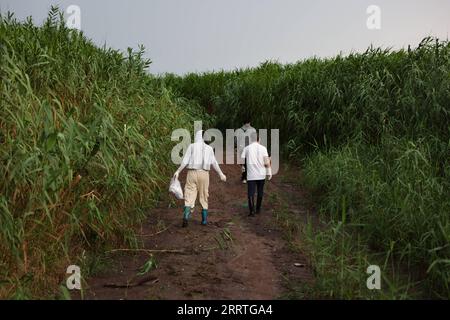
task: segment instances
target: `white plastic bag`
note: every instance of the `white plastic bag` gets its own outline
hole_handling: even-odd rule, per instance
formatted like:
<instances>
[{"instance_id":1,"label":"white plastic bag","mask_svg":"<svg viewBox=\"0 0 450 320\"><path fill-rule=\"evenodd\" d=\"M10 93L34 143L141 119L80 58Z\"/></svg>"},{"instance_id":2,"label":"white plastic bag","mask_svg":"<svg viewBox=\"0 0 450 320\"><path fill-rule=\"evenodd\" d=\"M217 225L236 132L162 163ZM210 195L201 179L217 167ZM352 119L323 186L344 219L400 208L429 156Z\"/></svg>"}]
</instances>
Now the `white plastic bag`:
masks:
<instances>
[{"instance_id":1,"label":"white plastic bag","mask_svg":"<svg viewBox=\"0 0 450 320\"><path fill-rule=\"evenodd\" d=\"M180 200L184 198L183 193L183 191L180 183L178 179L174 177L171 180L170 184L169 191L170 192L174 194L176 198Z\"/></svg>"}]
</instances>

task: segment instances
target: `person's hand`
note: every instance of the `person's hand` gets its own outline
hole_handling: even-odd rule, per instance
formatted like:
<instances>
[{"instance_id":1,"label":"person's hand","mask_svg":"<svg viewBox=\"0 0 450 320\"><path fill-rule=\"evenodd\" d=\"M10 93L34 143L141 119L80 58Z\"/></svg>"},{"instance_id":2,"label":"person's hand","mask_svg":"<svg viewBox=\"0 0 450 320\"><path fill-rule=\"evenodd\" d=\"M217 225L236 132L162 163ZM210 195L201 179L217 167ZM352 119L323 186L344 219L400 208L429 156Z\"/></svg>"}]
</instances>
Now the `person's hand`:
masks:
<instances>
[{"instance_id":1,"label":"person's hand","mask_svg":"<svg viewBox=\"0 0 450 320\"><path fill-rule=\"evenodd\" d=\"M221 181L226 182L226 176L223 174L221 174L220 177Z\"/></svg>"},{"instance_id":2,"label":"person's hand","mask_svg":"<svg viewBox=\"0 0 450 320\"><path fill-rule=\"evenodd\" d=\"M271 168L268 168L267 171L267 179L270 181L272 178L272 172Z\"/></svg>"},{"instance_id":3,"label":"person's hand","mask_svg":"<svg viewBox=\"0 0 450 320\"><path fill-rule=\"evenodd\" d=\"M173 178L178 179L179 173L180 172L176 171L173 176Z\"/></svg>"}]
</instances>

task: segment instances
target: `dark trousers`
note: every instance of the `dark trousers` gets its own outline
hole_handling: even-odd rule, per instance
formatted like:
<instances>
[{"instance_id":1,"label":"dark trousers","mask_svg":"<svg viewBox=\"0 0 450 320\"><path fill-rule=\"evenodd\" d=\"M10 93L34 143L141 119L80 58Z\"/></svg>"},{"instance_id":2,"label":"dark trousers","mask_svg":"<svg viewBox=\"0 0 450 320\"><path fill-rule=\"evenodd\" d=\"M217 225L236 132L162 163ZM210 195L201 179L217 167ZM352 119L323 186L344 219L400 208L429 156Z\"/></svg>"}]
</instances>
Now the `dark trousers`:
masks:
<instances>
[{"instance_id":1,"label":"dark trousers","mask_svg":"<svg viewBox=\"0 0 450 320\"><path fill-rule=\"evenodd\" d=\"M248 191L248 195L249 197L253 197L254 196L256 191L257 191L258 196L263 196L265 180L264 179L262 180L257 180L247 181Z\"/></svg>"},{"instance_id":2,"label":"dark trousers","mask_svg":"<svg viewBox=\"0 0 450 320\"><path fill-rule=\"evenodd\" d=\"M257 180L247 181L248 193L248 199L250 214L256 213L260 212L264 190L265 179L261 180ZM254 197L256 190L257 192L257 202L255 207L254 201Z\"/></svg>"}]
</instances>

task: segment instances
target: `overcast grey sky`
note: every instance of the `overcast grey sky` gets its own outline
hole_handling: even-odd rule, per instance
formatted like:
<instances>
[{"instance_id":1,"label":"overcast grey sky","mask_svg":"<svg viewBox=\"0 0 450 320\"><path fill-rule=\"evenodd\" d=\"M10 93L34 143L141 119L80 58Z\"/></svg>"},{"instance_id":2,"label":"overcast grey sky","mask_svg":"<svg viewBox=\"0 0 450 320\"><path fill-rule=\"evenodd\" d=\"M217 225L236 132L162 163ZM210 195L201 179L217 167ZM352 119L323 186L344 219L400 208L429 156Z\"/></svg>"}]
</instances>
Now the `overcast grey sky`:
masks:
<instances>
[{"instance_id":1,"label":"overcast grey sky","mask_svg":"<svg viewBox=\"0 0 450 320\"><path fill-rule=\"evenodd\" d=\"M137 48L138 44L143 44L147 49L147 55L153 62L150 68L151 73L175 72L179 74L194 71L227 70L239 67L255 66L266 60L277 60L281 62L292 62L313 56L327 57L342 52L363 51L370 45L399 48L411 44L415 46L426 36L431 35L447 40L450 28L450 0L237 0L67 0L0 0L0 12L12 11L21 19L31 15L39 25L46 16L51 4L58 4L63 11L70 5L78 5L81 10L81 29L98 44L124 50L128 47ZM369 5L378 5L381 10L381 30L369 30L365 24L369 16L366 11Z\"/></svg>"}]
</instances>

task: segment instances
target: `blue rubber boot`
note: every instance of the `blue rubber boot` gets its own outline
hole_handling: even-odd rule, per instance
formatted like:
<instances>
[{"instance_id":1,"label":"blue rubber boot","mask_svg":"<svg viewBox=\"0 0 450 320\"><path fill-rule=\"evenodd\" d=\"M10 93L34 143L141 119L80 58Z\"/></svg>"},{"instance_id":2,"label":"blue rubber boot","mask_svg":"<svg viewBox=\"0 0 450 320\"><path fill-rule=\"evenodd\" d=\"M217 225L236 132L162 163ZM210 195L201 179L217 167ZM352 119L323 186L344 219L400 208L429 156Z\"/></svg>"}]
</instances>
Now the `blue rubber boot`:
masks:
<instances>
[{"instance_id":1,"label":"blue rubber boot","mask_svg":"<svg viewBox=\"0 0 450 320\"><path fill-rule=\"evenodd\" d=\"M202 213L201 211L202 216L202 220L201 224L203 225L207 225L207 220L208 210L206 209L202 209Z\"/></svg>"},{"instance_id":2,"label":"blue rubber boot","mask_svg":"<svg viewBox=\"0 0 450 320\"><path fill-rule=\"evenodd\" d=\"M184 207L183 216L183 222L182 227L186 227L188 226L188 222L190 215L190 211L191 213L190 209L192 209L188 206L186 206Z\"/></svg>"}]
</instances>

